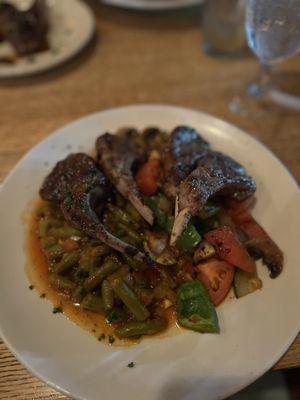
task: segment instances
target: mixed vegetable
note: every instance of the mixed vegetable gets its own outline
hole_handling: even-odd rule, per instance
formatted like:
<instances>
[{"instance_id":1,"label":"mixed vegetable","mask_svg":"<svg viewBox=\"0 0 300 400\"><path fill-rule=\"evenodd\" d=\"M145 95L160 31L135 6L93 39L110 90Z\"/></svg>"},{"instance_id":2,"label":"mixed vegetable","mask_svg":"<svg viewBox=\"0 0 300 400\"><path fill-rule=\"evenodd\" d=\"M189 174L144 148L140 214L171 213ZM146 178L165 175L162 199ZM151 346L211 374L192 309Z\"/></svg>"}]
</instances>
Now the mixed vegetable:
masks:
<instances>
[{"instance_id":1,"label":"mixed vegetable","mask_svg":"<svg viewBox=\"0 0 300 400\"><path fill-rule=\"evenodd\" d=\"M164 153L159 151L166 141L166 134L158 130L155 135L148 132L144 138L149 149L146 160L134 167L133 178L139 193L140 203L152 212L153 224L149 224L131 199L127 198L112 186L104 202L94 212L106 231L122 242L126 243L130 251L124 251L114 248L98 237L93 230L82 229L69 218L70 205L62 207L58 202L45 201L36 213L39 241L49 267L49 282L54 289L68 297L76 306L102 315L113 328L117 338L137 338L143 335L151 335L165 330L175 314L179 326L202 333L218 333L220 329L215 307L223 301L232 287L237 299L263 287L258 276L254 260L260 256L267 263L282 258L276 245L252 217L249 210L253 203L251 196L242 201L222 196L212 196L197 213L193 212L183 227L174 244L169 243L178 213L176 199L166 195L163 189L165 180ZM135 257L136 253L147 255L145 259Z\"/></svg>"}]
</instances>

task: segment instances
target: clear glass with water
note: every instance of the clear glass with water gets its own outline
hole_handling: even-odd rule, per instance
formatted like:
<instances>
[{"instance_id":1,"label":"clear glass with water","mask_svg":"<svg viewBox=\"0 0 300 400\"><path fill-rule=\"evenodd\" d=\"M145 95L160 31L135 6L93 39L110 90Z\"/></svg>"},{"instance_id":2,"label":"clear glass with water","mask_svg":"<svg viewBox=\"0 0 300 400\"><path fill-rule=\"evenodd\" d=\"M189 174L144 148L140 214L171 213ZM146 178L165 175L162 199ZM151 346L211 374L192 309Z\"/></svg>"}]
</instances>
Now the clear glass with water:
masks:
<instances>
[{"instance_id":1,"label":"clear glass with water","mask_svg":"<svg viewBox=\"0 0 300 400\"><path fill-rule=\"evenodd\" d=\"M271 67L300 52L300 0L246 0L246 32L249 46L258 57L262 68L262 73L261 80L257 83L250 85L249 89L251 94L263 96L269 95L279 102L300 110L300 99L278 91L271 87L270 76L270 71Z\"/></svg>"}]
</instances>

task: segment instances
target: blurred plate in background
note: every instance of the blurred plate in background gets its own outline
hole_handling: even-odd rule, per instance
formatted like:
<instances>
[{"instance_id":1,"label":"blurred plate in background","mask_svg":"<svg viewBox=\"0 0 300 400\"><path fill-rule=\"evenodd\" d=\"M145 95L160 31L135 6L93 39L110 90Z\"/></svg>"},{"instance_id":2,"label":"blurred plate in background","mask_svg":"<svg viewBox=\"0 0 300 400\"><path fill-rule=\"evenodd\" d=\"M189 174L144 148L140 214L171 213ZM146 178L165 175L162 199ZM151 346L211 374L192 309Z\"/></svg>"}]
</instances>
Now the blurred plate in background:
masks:
<instances>
[{"instance_id":1,"label":"blurred plate in background","mask_svg":"<svg viewBox=\"0 0 300 400\"><path fill-rule=\"evenodd\" d=\"M194 6L198 4L202 4L205 0L102 0L103 3L119 7L127 8L131 9L150 10L176 9L185 7Z\"/></svg>"},{"instance_id":2,"label":"blurred plate in background","mask_svg":"<svg viewBox=\"0 0 300 400\"><path fill-rule=\"evenodd\" d=\"M73 57L83 49L90 40L94 33L95 29L95 21L91 10L86 4L78 0L48 0L50 25L49 32L49 37L50 49L42 52L36 53L32 55L19 57L13 64L0 64L0 78L8 78L25 76L39 73L57 66L65 62ZM9 46L4 42L0 44L0 54L3 54Z\"/></svg>"}]
</instances>

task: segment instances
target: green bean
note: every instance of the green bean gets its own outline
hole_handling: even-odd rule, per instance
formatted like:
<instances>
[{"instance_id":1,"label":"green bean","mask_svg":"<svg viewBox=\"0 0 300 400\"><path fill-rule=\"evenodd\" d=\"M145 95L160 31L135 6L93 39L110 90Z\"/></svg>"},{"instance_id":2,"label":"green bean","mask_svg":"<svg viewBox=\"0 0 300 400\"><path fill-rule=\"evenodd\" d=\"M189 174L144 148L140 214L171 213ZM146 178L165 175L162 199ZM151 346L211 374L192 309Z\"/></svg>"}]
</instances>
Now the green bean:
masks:
<instances>
[{"instance_id":1,"label":"green bean","mask_svg":"<svg viewBox=\"0 0 300 400\"><path fill-rule=\"evenodd\" d=\"M57 275L56 273L51 273L50 276L50 283L53 288L60 290L73 290L75 286L76 286L74 282L73 282L69 279L65 277Z\"/></svg>"},{"instance_id":2,"label":"green bean","mask_svg":"<svg viewBox=\"0 0 300 400\"><path fill-rule=\"evenodd\" d=\"M95 287L103 281L106 276L116 271L120 266L120 264L117 258L113 256L108 256L101 267L93 272L86 280L84 284L84 288L88 291L92 291Z\"/></svg>"},{"instance_id":3,"label":"green bean","mask_svg":"<svg viewBox=\"0 0 300 400\"><path fill-rule=\"evenodd\" d=\"M44 204L42 206L37 209L36 214L36 215L40 218L46 215L46 213L47 213L51 212L51 208L50 208L48 203Z\"/></svg>"},{"instance_id":4,"label":"green bean","mask_svg":"<svg viewBox=\"0 0 300 400\"><path fill-rule=\"evenodd\" d=\"M62 256L64 253L64 249L58 244L56 244L46 249L45 250L46 255L51 259Z\"/></svg>"},{"instance_id":5,"label":"green bean","mask_svg":"<svg viewBox=\"0 0 300 400\"><path fill-rule=\"evenodd\" d=\"M108 276L107 279L111 283L116 279L122 279L127 283L129 283L131 280L131 275L129 269L130 268L126 265L122 265L118 270Z\"/></svg>"},{"instance_id":6,"label":"green bean","mask_svg":"<svg viewBox=\"0 0 300 400\"><path fill-rule=\"evenodd\" d=\"M80 231L74 228L67 225L63 225L65 226L55 227L54 227L49 230L49 234L55 237L55 238L64 239L71 238L69 237L75 236L79 236L79 237L83 236L83 233Z\"/></svg>"},{"instance_id":7,"label":"green bean","mask_svg":"<svg viewBox=\"0 0 300 400\"><path fill-rule=\"evenodd\" d=\"M125 209L125 210L129 215L132 219L138 223L142 220L142 218L138 211L135 208L130 202L127 202Z\"/></svg>"},{"instance_id":8,"label":"green bean","mask_svg":"<svg viewBox=\"0 0 300 400\"><path fill-rule=\"evenodd\" d=\"M146 270L147 266L146 264L131 257L127 255L123 254L123 257L126 263L136 271Z\"/></svg>"},{"instance_id":9,"label":"green bean","mask_svg":"<svg viewBox=\"0 0 300 400\"><path fill-rule=\"evenodd\" d=\"M155 320L143 322L131 322L127 323L116 329L115 330L115 334L120 338L128 338L130 337L142 335L147 335L145 334L151 335L159 332L163 330L167 327L167 323L165 320L161 319L162 320Z\"/></svg>"},{"instance_id":10,"label":"green bean","mask_svg":"<svg viewBox=\"0 0 300 400\"><path fill-rule=\"evenodd\" d=\"M54 265L54 271L59 274L63 273L64 272L74 266L78 261L80 256L78 251L76 251L69 253L65 253L62 258L61 261Z\"/></svg>"},{"instance_id":11,"label":"green bean","mask_svg":"<svg viewBox=\"0 0 300 400\"><path fill-rule=\"evenodd\" d=\"M112 309L114 304L114 292L110 284L107 280L104 280L102 284L101 291L104 307L106 311L108 311Z\"/></svg>"},{"instance_id":12,"label":"green bean","mask_svg":"<svg viewBox=\"0 0 300 400\"><path fill-rule=\"evenodd\" d=\"M134 240L138 242L142 242L142 239L140 234L139 234L135 231L134 230L127 226L123 223L119 221L117 224L119 228L123 230L125 234L126 234Z\"/></svg>"},{"instance_id":13,"label":"green bean","mask_svg":"<svg viewBox=\"0 0 300 400\"><path fill-rule=\"evenodd\" d=\"M113 217L114 217L114 220L120 221L126 225L127 226L133 226L131 225L138 227L137 223L131 219L129 215L123 210L109 203L108 208L111 212Z\"/></svg>"},{"instance_id":14,"label":"green bean","mask_svg":"<svg viewBox=\"0 0 300 400\"><path fill-rule=\"evenodd\" d=\"M112 283L112 287L117 296L120 298L137 320L143 321L149 317L150 315L149 311L146 308L140 301L136 295L128 285L121 279L115 279Z\"/></svg>"},{"instance_id":15,"label":"green bean","mask_svg":"<svg viewBox=\"0 0 300 400\"><path fill-rule=\"evenodd\" d=\"M41 218L39 222L39 235L42 239L43 238L46 236L47 232L51 226L50 221L48 218Z\"/></svg>"},{"instance_id":16,"label":"green bean","mask_svg":"<svg viewBox=\"0 0 300 400\"><path fill-rule=\"evenodd\" d=\"M104 313L104 306L101 297L91 294L89 294L85 296L81 303L81 306L85 309L96 312L102 314Z\"/></svg>"},{"instance_id":17,"label":"green bean","mask_svg":"<svg viewBox=\"0 0 300 400\"><path fill-rule=\"evenodd\" d=\"M46 237L41 238L41 241L43 249L48 249L57 244L57 240L55 238L46 236Z\"/></svg>"},{"instance_id":18,"label":"green bean","mask_svg":"<svg viewBox=\"0 0 300 400\"><path fill-rule=\"evenodd\" d=\"M101 246L93 247L88 247L84 249L81 255L79 263L80 266L83 270L90 271L94 268L98 266L101 256L105 255L110 251L108 247L105 245L99 245Z\"/></svg>"},{"instance_id":19,"label":"green bean","mask_svg":"<svg viewBox=\"0 0 300 400\"><path fill-rule=\"evenodd\" d=\"M117 193L116 196L116 203L118 207L124 207L125 203L125 201L123 197Z\"/></svg>"},{"instance_id":20,"label":"green bean","mask_svg":"<svg viewBox=\"0 0 300 400\"><path fill-rule=\"evenodd\" d=\"M83 286L80 285L75 287L72 293L72 297L75 302L81 302L86 295L87 293Z\"/></svg>"},{"instance_id":21,"label":"green bean","mask_svg":"<svg viewBox=\"0 0 300 400\"><path fill-rule=\"evenodd\" d=\"M131 236L127 235L121 235L119 238L126 243L127 243L136 247L140 247L141 243L140 239L139 241L138 241L132 238Z\"/></svg>"}]
</instances>

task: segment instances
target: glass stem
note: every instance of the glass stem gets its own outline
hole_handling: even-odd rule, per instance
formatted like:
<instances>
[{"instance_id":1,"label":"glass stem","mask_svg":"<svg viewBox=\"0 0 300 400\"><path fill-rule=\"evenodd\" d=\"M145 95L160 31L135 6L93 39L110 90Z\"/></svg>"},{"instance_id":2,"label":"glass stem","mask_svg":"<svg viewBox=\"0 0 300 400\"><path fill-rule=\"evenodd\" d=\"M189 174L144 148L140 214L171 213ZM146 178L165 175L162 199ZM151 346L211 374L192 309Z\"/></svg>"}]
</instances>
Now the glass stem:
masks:
<instances>
[{"instance_id":1,"label":"glass stem","mask_svg":"<svg viewBox=\"0 0 300 400\"><path fill-rule=\"evenodd\" d=\"M261 63L260 66L259 75L256 81L250 83L248 87L248 94L255 97L263 99L268 93L271 86L271 77L272 67L269 65Z\"/></svg>"},{"instance_id":2,"label":"glass stem","mask_svg":"<svg viewBox=\"0 0 300 400\"><path fill-rule=\"evenodd\" d=\"M260 74L259 85L261 88L261 94L264 95L269 89L271 85L271 79L272 67L269 65L268 65L261 63L260 66Z\"/></svg>"}]
</instances>

